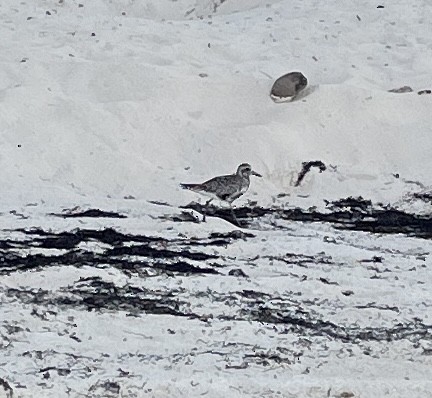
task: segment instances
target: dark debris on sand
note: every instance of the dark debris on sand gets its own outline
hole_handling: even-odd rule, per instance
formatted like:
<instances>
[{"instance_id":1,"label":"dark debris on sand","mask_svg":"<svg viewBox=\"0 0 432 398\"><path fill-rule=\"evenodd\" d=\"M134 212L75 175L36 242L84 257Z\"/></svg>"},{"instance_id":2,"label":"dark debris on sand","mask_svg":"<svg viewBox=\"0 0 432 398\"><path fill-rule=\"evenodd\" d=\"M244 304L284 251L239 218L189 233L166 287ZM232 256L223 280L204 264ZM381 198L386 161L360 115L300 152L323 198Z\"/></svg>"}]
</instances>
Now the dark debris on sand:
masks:
<instances>
[{"instance_id":1,"label":"dark debris on sand","mask_svg":"<svg viewBox=\"0 0 432 398\"><path fill-rule=\"evenodd\" d=\"M400 234L427 239L432 239L432 216L423 216L412 214L390 207L375 207L370 200L366 200L361 197L356 198L350 197L338 201L326 202L327 211L322 212L311 209L307 210L298 208L288 209L277 207L268 208L258 207L242 207L233 209L236 218L243 228L251 227L251 223L270 215L283 220L302 222L318 222L331 224L338 229L353 230L384 234ZM218 217L238 226L231 214L231 210L212 206L206 207L195 202L185 206L209 217Z\"/></svg>"},{"instance_id":2,"label":"dark debris on sand","mask_svg":"<svg viewBox=\"0 0 432 398\"><path fill-rule=\"evenodd\" d=\"M89 278L82 278L73 285L62 289L55 294L46 290L38 289L20 289L10 288L7 292L8 296L20 299L20 301L26 304L33 304L47 306L54 306L58 308L84 308L89 311L94 310L99 311L103 310L110 311L126 311L132 315L149 314L163 314L177 316L198 317L194 314L186 311L187 304L175 298L175 291L161 292L150 291L142 288L134 287L128 285L122 286L118 286L111 282L105 281L99 277L91 277Z\"/></svg>"},{"instance_id":3,"label":"dark debris on sand","mask_svg":"<svg viewBox=\"0 0 432 398\"><path fill-rule=\"evenodd\" d=\"M207 260L217 260L219 256L190 249L194 247L207 247L228 245L237 239L244 239L248 234L241 233L221 234L212 234L206 238L189 238L181 237L170 240L164 238L151 236L124 234L111 228L99 230L78 229L71 231L55 232L35 228L16 230L24 234L26 238L19 240L6 239L0 242L0 274L8 274L12 272L43 268L53 266L77 266L106 267L111 266L128 273L137 273L145 276L150 269L159 273L206 274L218 274L217 270L203 263ZM62 254L20 254L18 249L27 249L38 248L64 250ZM86 242L94 242L109 245L97 252L80 249L79 245Z\"/></svg>"},{"instance_id":4,"label":"dark debris on sand","mask_svg":"<svg viewBox=\"0 0 432 398\"><path fill-rule=\"evenodd\" d=\"M71 210L66 210L61 213L51 213L50 215L58 217L67 218L123 218L127 218L127 216L116 212L100 210L101 209L90 209L81 211L73 209Z\"/></svg>"}]
</instances>

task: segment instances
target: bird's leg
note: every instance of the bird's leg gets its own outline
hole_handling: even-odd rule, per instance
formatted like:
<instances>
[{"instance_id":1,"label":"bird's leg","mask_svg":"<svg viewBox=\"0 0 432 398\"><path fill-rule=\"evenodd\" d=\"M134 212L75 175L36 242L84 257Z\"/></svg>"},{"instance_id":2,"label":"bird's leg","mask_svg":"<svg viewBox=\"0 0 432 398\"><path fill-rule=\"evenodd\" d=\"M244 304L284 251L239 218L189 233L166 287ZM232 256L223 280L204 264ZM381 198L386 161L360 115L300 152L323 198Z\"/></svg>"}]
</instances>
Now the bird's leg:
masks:
<instances>
[{"instance_id":1,"label":"bird's leg","mask_svg":"<svg viewBox=\"0 0 432 398\"><path fill-rule=\"evenodd\" d=\"M211 202L213 200L212 198L207 201L206 202L203 209L203 220L201 221L206 222L206 215L208 206Z\"/></svg>"},{"instance_id":2,"label":"bird's leg","mask_svg":"<svg viewBox=\"0 0 432 398\"><path fill-rule=\"evenodd\" d=\"M232 205L231 201L229 204L231 212L231 214L237 225L238 226L240 226L239 222L236 216L235 215Z\"/></svg>"}]
</instances>

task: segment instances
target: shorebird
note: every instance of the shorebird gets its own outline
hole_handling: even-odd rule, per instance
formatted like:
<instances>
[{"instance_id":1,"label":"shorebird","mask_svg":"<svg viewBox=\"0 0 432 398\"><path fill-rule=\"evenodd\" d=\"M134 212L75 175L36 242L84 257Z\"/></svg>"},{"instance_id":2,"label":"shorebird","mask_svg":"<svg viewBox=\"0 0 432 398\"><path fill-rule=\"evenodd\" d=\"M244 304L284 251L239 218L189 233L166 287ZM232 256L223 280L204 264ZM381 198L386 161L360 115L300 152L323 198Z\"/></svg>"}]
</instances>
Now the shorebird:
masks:
<instances>
[{"instance_id":1,"label":"shorebird","mask_svg":"<svg viewBox=\"0 0 432 398\"><path fill-rule=\"evenodd\" d=\"M258 177L262 177L259 173L255 172L249 164L244 163L238 166L236 173L229 175L218 176L211 179L200 184L180 184L181 187L201 194L211 198L206 202L205 207L209 205L212 200L217 199L229 204L233 217L238 224L238 222L232 208L232 202L240 197L248 190L250 183L250 175L254 175ZM203 221L205 221L205 213L204 217Z\"/></svg>"},{"instance_id":2,"label":"shorebird","mask_svg":"<svg viewBox=\"0 0 432 398\"><path fill-rule=\"evenodd\" d=\"M299 93L301 91L305 89L308 83L307 78L300 72L292 72L278 78L273 85L270 94L270 96L274 102L278 103L292 101Z\"/></svg>"}]
</instances>

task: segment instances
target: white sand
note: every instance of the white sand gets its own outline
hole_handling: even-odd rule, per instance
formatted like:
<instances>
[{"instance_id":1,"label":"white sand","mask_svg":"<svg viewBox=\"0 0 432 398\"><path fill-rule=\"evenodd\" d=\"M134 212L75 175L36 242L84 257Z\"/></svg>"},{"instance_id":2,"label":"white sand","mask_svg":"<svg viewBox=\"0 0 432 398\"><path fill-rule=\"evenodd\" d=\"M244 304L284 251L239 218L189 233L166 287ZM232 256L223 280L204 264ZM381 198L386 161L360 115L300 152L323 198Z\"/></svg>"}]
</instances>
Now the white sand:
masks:
<instances>
[{"instance_id":1,"label":"white sand","mask_svg":"<svg viewBox=\"0 0 432 398\"><path fill-rule=\"evenodd\" d=\"M378 10L376 1L361 2L282 0L157 0L128 1L88 0L1 0L0 7L0 171L2 236L9 237L6 229L36 226L59 229L113 227L139 234L206 236L207 232L232 230L226 222L212 219L206 224L169 224L150 217L178 210L149 205L148 200L166 201L174 207L197 198L193 193L179 189L179 182L199 182L216 175L234 172L238 164L248 161L264 178L252 180L250 191L235 203L240 205L251 199L268 206L280 192L290 194L277 202L287 206L323 206L323 200L355 195L420 213L430 213L430 206L410 199L412 192L428 192L432 186L432 95L417 95L417 90L432 89L431 2L394 0ZM127 317L123 314L96 314L80 311L60 312L48 324L30 315L31 309L16 303L1 304L0 318L27 327L7 349L0 349L0 375L14 386L14 397L81 397L100 379L120 379L123 397L224 397L341 397L343 392L352 392L355 397L430 397L432 357L421 353L431 342L415 349L406 340L388 345L371 343L372 356L364 355L361 348L351 353L342 343L318 338L300 362L266 367L254 365L242 370L225 368L226 364L239 365L254 344L262 351L301 346L300 337L257 323L215 322L210 325L197 321L160 316ZM363 234L335 232L332 228L295 225L291 235L276 231L254 231L259 237L250 243L239 243L216 252L231 257L251 258L266 251L274 256L296 251L313 255L323 251L345 267L318 270L297 268L288 272L308 273L310 282L303 284L264 259L253 266L241 265L250 280L221 277L127 279L116 270L58 269L2 277L0 295L7 287L22 286L56 288L97 272L116 281L159 289L184 284L188 292L210 289L221 292L253 289L290 296L290 292L300 292L303 298L324 298L323 308L314 308L325 319L339 324L381 325L421 319L430 325L431 241L396 237L373 238ZM296 69L306 75L310 85L302 99L288 104L274 104L268 93L275 78ZM76 205L122 211L130 215L127 220L84 221L51 219L45 213ZM384 283L371 282L371 274L358 261L387 252L385 265L393 271ZM297 189L293 185L303 161L320 160L330 167L321 175L314 169ZM21 355L24 351L51 349L57 352L71 352L89 357L75 362L66 355L53 353L41 362ZM71 366L75 369L68 377L54 376L45 382L37 370L43 366ZM400 313L369 312L355 307L372 302L400 307ZM223 308L193 301L194 310L209 314L230 313L229 305ZM76 330L83 344L57 334L61 329ZM337 289L315 281L321 276L339 282ZM395 94L387 91L407 85L413 88L413 93ZM93 376L82 379L84 366L94 366ZM118 378L119 367L136 375L131 378ZM14 209L31 218L23 221L9 214ZM342 240L340 245L325 243L325 235ZM125 352L142 353L148 357L121 357ZM69 315L75 316L76 327L64 325ZM353 297L342 297L340 290L355 290ZM231 349L226 342L251 344ZM225 356L205 354L206 350L222 351ZM179 362L173 362L179 352L185 355ZM167 334L168 327L177 331L176 335ZM415 256L425 253L426 263ZM418 266L419 274L407 271ZM152 354L164 357L153 361ZM131 194L136 200L122 199Z\"/></svg>"}]
</instances>

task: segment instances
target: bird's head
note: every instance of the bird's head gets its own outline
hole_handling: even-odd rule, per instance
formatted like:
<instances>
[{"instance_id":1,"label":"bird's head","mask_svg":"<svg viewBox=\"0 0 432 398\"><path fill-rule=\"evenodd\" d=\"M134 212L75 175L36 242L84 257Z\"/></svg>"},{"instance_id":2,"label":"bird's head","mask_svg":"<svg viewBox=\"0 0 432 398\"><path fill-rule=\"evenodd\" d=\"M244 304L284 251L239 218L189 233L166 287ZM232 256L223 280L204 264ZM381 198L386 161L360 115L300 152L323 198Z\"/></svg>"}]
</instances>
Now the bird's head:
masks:
<instances>
[{"instance_id":1,"label":"bird's head","mask_svg":"<svg viewBox=\"0 0 432 398\"><path fill-rule=\"evenodd\" d=\"M238 166L236 174L245 178L249 178L250 175L254 175L258 177L263 177L260 174L252 170L250 164L244 163Z\"/></svg>"}]
</instances>

